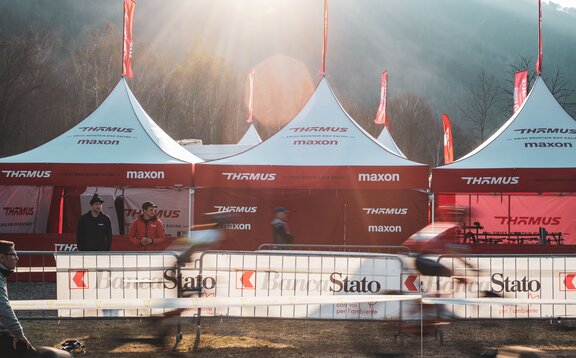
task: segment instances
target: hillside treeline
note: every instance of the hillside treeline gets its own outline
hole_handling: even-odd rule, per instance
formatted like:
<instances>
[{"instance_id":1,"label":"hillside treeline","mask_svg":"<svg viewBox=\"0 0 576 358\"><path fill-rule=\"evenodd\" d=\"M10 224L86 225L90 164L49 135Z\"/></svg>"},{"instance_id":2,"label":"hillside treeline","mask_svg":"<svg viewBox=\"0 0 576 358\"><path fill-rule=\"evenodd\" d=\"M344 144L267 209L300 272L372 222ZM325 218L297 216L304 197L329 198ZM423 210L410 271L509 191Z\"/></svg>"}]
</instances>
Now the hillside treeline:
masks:
<instances>
[{"instance_id":1,"label":"hillside treeline","mask_svg":"<svg viewBox=\"0 0 576 358\"><path fill-rule=\"evenodd\" d=\"M64 42L57 33L46 30L30 30L22 34L0 33L0 156L16 154L36 147L58 136L89 115L106 97L120 79L121 69L121 30L113 24L90 28L79 40ZM134 51L134 78L127 81L142 106L161 128L175 139L196 138L207 144L235 143L246 130L246 73L239 74L232 64L208 51L201 42L193 46L179 59L172 58L170 54L151 50L149 44L139 41ZM452 110L460 117L453 125L457 158L465 154L483 141L511 115L513 72L523 68L533 68L531 59L519 58L517 62L509 65L510 73L509 80L502 83L481 68L477 78L467 86L468 91L458 99L459 107ZM391 120L391 133L401 149L410 159L435 165L443 164L441 120L426 99L411 92L403 92L388 98L388 114ZM266 93L261 93L257 100L268 103L266 109L255 113L256 126L263 139L269 137L297 113L313 90L313 86L303 87L297 84L289 88L272 78L260 78L260 83L266 82ZM350 115L373 135L377 136L382 128L372 123L377 105L367 106L347 98L339 98ZM563 75L558 69L546 81L565 108L574 115L573 91ZM343 89L335 88L335 93L347 93Z\"/></svg>"}]
</instances>

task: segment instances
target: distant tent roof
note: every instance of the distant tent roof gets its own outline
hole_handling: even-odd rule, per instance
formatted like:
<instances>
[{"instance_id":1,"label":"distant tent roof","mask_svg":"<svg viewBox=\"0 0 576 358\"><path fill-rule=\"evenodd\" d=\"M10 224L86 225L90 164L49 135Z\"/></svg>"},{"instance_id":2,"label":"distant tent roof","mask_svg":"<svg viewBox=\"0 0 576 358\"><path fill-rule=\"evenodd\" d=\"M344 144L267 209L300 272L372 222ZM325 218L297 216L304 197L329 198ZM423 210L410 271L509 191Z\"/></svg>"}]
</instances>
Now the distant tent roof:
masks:
<instances>
[{"instance_id":1,"label":"distant tent roof","mask_svg":"<svg viewBox=\"0 0 576 358\"><path fill-rule=\"evenodd\" d=\"M197 165L197 186L206 186L292 188L354 188L377 189L405 189L428 188L428 166L405 159L393 153L364 131L343 109L333 93L324 76L315 91L304 107L295 118L273 136L243 153L230 157Z\"/></svg>"},{"instance_id":2,"label":"distant tent roof","mask_svg":"<svg viewBox=\"0 0 576 358\"><path fill-rule=\"evenodd\" d=\"M122 78L110 94L94 112L74 127L56 138L32 150L13 156L0 159L1 176L0 184L19 185L50 185L135 186L146 187L169 186L191 186L193 181L193 164L202 161L183 148L160 128L146 113L140 105L127 85L126 81Z\"/></svg>"},{"instance_id":3,"label":"distant tent roof","mask_svg":"<svg viewBox=\"0 0 576 358\"><path fill-rule=\"evenodd\" d=\"M384 126L380 134L377 138L377 140L391 151L396 154L402 157L406 158L406 157L396 144L386 126Z\"/></svg>"},{"instance_id":4,"label":"distant tent roof","mask_svg":"<svg viewBox=\"0 0 576 358\"><path fill-rule=\"evenodd\" d=\"M253 123L250 123L250 125L247 130L243 136L238 142L237 144L242 145L254 145L258 144L262 142L262 140L257 131Z\"/></svg>"},{"instance_id":5,"label":"distant tent roof","mask_svg":"<svg viewBox=\"0 0 576 358\"><path fill-rule=\"evenodd\" d=\"M216 144L212 145L192 144L183 144L182 146L191 153L205 161L209 161L223 158L232 156L238 154L247 150L253 147L253 144Z\"/></svg>"},{"instance_id":6,"label":"distant tent roof","mask_svg":"<svg viewBox=\"0 0 576 358\"><path fill-rule=\"evenodd\" d=\"M558 103L542 79L538 77L524 104L496 133L469 154L450 164L433 169L432 182L432 190L436 192L576 192L576 122Z\"/></svg>"}]
</instances>

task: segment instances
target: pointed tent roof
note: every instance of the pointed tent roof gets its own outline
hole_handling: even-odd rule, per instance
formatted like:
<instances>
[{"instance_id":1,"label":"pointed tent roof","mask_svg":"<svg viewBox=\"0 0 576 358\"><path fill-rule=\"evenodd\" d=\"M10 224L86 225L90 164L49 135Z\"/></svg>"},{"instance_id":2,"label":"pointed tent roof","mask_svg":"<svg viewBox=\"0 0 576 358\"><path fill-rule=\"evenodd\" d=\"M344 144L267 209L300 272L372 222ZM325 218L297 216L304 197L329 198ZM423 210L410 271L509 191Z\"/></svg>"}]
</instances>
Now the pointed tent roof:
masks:
<instances>
[{"instance_id":1,"label":"pointed tent roof","mask_svg":"<svg viewBox=\"0 0 576 358\"><path fill-rule=\"evenodd\" d=\"M240 154L230 157L197 165L196 182L199 187L203 186L281 188L324 188L401 189L418 189L427 188L428 166L397 156L364 131L343 109L332 91L326 78L322 77L321 81L307 103L294 119L267 140Z\"/></svg>"},{"instance_id":2,"label":"pointed tent roof","mask_svg":"<svg viewBox=\"0 0 576 358\"><path fill-rule=\"evenodd\" d=\"M243 136L238 142L237 144L240 145L254 145L258 144L262 142L262 140L257 131L253 123L252 124L251 122L249 127Z\"/></svg>"},{"instance_id":3,"label":"pointed tent roof","mask_svg":"<svg viewBox=\"0 0 576 358\"><path fill-rule=\"evenodd\" d=\"M386 126L384 126L380 134L377 138L377 140L395 154L405 158L407 158L399 148L392 137Z\"/></svg>"},{"instance_id":4,"label":"pointed tent roof","mask_svg":"<svg viewBox=\"0 0 576 358\"><path fill-rule=\"evenodd\" d=\"M499 130L472 152L453 163L433 169L432 182L432 190L438 192L576 192L576 122L558 103L542 79L538 77L524 104Z\"/></svg>"},{"instance_id":5,"label":"pointed tent roof","mask_svg":"<svg viewBox=\"0 0 576 358\"><path fill-rule=\"evenodd\" d=\"M127 85L123 77L110 94L94 112L67 132L40 146L24 153L0 159L1 176L0 184L17 185L40 185L81 186L85 185L110 186L137 186L141 187L178 186L188 187L192 185L193 164L202 161L183 148L160 128L146 113L140 105Z\"/></svg>"}]
</instances>

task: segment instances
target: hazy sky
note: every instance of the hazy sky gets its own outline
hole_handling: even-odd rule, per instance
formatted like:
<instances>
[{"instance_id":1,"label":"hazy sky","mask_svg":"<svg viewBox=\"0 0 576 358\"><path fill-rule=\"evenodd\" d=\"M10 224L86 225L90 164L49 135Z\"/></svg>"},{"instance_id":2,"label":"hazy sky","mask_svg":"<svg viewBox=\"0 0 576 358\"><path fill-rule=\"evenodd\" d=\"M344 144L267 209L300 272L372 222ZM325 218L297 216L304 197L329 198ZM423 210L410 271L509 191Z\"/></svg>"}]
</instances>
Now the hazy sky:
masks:
<instances>
[{"instance_id":1,"label":"hazy sky","mask_svg":"<svg viewBox=\"0 0 576 358\"><path fill-rule=\"evenodd\" d=\"M554 3L558 4L562 7L569 8L576 8L576 0L543 0L543 3Z\"/></svg>"}]
</instances>

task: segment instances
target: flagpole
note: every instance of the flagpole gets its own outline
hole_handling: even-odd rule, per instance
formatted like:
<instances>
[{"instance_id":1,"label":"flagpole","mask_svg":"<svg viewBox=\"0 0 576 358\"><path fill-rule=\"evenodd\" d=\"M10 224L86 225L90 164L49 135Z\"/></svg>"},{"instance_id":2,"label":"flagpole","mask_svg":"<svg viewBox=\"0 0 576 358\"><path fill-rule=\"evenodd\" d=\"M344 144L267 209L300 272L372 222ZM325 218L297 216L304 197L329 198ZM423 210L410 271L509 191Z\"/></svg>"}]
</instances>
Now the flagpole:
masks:
<instances>
[{"instance_id":1,"label":"flagpole","mask_svg":"<svg viewBox=\"0 0 576 358\"><path fill-rule=\"evenodd\" d=\"M122 27L123 34L122 35L122 40L121 61L121 77L123 78L125 77L124 70L125 47L124 41L125 41L126 18L126 4L124 0L123 4Z\"/></svg>"},{"instance_id":2,"label":"flagpole","mask_svg":"<svg viewBox=\"0 0 576 358\"><path fill-rule=\"evenodd\" d=\"M253 121L253 100L254 90L253 92L255 77L255 72L256 71L252 70L249 73L249 89L248 108L248 112L249 112L247 121L246 122L251 124Z\"/></svg>"},{"instance_id":3,"label":"flagpole","mask_svg":"<svg viewBox=\"0 0 576 358\"><path fill-rule=\"evenodd\" d=\"M324 34L323 41L322 56L322 60L320 73L323 77L325 75L326 59L327 45L328 23L328 4L327 0L324 0Z\"/></svg>"},{"instance_id":4,"label":"flagpole","mask_svg":"<svg viewBox=\"0 0 576 358\"><path fill-rule=\"evenodd\" d=\"M542 38L542 19L541 0L538 0L538 55L536 65L536 72L538 76L540 76L542 71L542 60L543 55Z\"/></svg>"}]
</instances>

